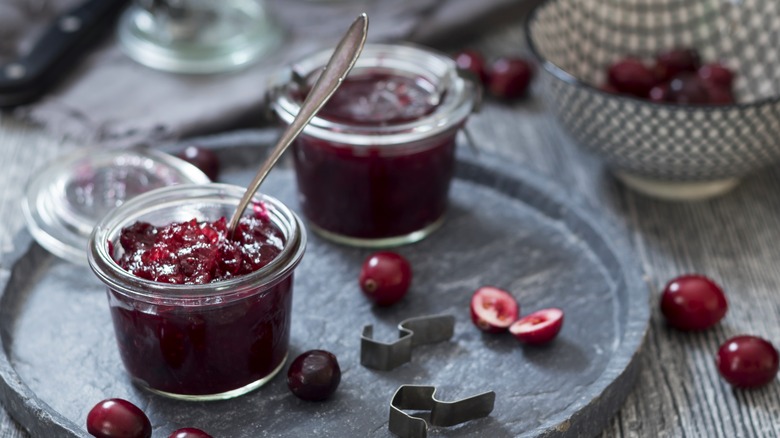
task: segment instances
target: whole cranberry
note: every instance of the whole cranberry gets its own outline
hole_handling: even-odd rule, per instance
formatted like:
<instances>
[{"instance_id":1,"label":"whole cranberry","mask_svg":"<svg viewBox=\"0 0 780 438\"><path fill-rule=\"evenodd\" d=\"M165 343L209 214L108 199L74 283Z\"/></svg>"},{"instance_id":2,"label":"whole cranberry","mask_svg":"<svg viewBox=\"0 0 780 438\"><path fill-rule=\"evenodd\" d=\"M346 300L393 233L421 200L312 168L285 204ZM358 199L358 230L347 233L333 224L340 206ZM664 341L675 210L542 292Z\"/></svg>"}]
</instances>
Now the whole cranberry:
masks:
<instances>
[{"instance_id":1,"label":"whole cranberry","mask_svg":"<svg viewBox=\"0 0 780 438\"><path fill-rule=\"evenodd\" d=\"M669 83L670 94L672 101L679 104L692 105L700 105L709 103L709 94L707 89L698 76L688 73L684 73L673 78Z\"/></svg>"},{"instance_id":2,"label":"whole cranberry","mask_svg":"<svg viewBox=\"0 0 780 438\"><path fill-rule=\"evenodd\" d=\"M681 73L689 72L694 74L699 67L701 61L699 53L695 49L685 48L679 48L659 53L655 59L655 72L658 81L668 81Z\"/></svg>"},{"instance_id":3,"label":"whole cranberry","mask_svg":"<svg viewBox=\"0 0 780 438\"><path fill-rule=\"evenodd\" d=\"M729 89L732 87L734 76L733 72L727 67L719 63L712 63L703 65L699 68L697 74L704 81L710 83L718 87Z\"/></svg>"},{"instance_id":4,"label":"whole cranberry","mask_svg":"<svg viewBox=\"0 0 780 438\"><path fill-rule=\"evenodd\" d=\"M175 431L170 434L168 438L213 438L212 436L205 432L199 429L195 428L183 428Z\"/></svg>"},{"instance_id":5,"label":"whole cranberry","mask_svg":"<svg viewBox=\"0 0 780 438\"><path fill-rule=\"evenodd\" d=\"M533 67L528 61L518 58L500 57L492 63L488 72L487 89L494 96L503 99L515 99L523 96L526 92L533 76Z\"/></svg>"},{"instance_id":6,"label":"whole cranberry","mask_svg":"<svg viewBox=\"0 0 780 438\"><path fill-rule=\"evenodd\" d=\"M329 352L322 350L311 350L301 354L293 361L288 370L287 382L290 390L299 398L309 401L321 401L330 397L336 391L341 379L341 371L336 356Z\"/></svg>"},{"instance_id":7,"label":"whole cranberry","mask_svg":"<svg viewBox=\"0 0 780 438\"><path fill-rule=\"evenodd\" d=\"M656 85L656 77L652 70L648 67L639 59L630 57L618 61L610 66L607 72L608 82L620 92L642 98L646 98L651 88Z\"/></svg>"},{"instance_id":8,"label":"whole cranberry","mask_svg":"<svg viewBox=\"0 0 780 438\"><path fill-rule=\"evenodd\" d=\"M150 420L142 410L127 400L116 398L101 401L90 410L86 419L88 433L98 438L151 438L152 430Z\"/></svg>"},{"instance_id":9,"label":"whole cranberry","mask_svg":"<svg viewBox=\"0 0 780 438\"><path fill-rule=\"evenodd\" d=\"M727 105L734 104L735 102L733 94L730 88L724 88L711 85L707 86L708 98L708 103L712 105Z\"/></svg>"},{"instance_id":10,"label":"whole cranberry","mask_svg":"<svg viewBox=\"0 0 780 438\"><path fill-rule=\"evenodd\" d=\"M738 387L758 387L769 383L775 379L780 362L778 352L771 343L759 337L746 335L731 338L721 345L716 356L716 364L719 372L724 379L732 385Z\"/></svg>"},{"instance_id":11,"label":"whole cranberry","mask_svg":"<svg viewBox=\"0 0 780 438\"><path fill-rule=\"evenodd\" d=\"M728 304L721 288L712 280L704 276L692 274L678 277L670 281L663 290L660 305L663 314L670 325L681 330L701 330L706 329L718 323L726 315Z\"/></svg>"},{"instance_id":12,"label":"whole cranberry","mask_svg":"<svg viewBox=\"0 0 780 438\"><path fill-rule=\"evenodd\" d=\"M366 296L378 305L383 306L391 305L399 301L406 295L412 280L412 271L410 263L402 256L394 252L384 251L371 254L364 262L359 277L359 282L361 289Z\"/></svg>"},{"instance_id":13,"label":"whole cranberry","mask_svg":"<svg viewBox=\"0 0 780 438\"><path fill-rule=\"evenodd\" d=\"M202 171L213 181L214 181L218 178L220 165L217 155L209 149L193 146L189 146L179 152L176 156L194 165Z\"/></svg>"},{"instance_id":14,"label":"whole cranberry","mask_svg":"<svg viewBox=\"0 0 780 438\"><path fill-rule=\"evenodd\" d=\"M454 59L458 68L464 70L468 71L474 74L477 80L484 84L487 82L488 77L483 56L478 52L474 50L468 50L468 49L460 52L455 55Z\"/></svg>"}]
</instances>

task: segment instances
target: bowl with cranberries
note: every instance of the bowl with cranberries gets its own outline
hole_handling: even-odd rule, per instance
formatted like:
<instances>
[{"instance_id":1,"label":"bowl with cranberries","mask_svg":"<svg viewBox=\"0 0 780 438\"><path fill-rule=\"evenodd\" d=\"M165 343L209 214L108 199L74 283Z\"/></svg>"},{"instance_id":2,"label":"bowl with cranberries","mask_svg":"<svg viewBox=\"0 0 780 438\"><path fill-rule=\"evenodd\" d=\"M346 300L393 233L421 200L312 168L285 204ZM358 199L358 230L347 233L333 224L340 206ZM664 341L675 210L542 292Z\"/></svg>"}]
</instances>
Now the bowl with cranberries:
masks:
<instances>
[{"instance_id":1,"label":"bowl with cranberries","mask_svg":"<svg viewBox=\"0 0 780 438\"><path fill-rule=\"evenodd\" d=\"M724 3L723 8L714 8L709 0L658 3L651 0L623 2L548 0L541 3L529 14L526 29L530 48L540 66L540 82L551 111L575 142L602 158L615 175L628 186L651 196L669 199L700 199L722 194L735 186L742 177L780 160L780 86L780 61L758 17L780 17L773 1L755 1L749 8L739 3Z\"/></svg>"}]
</instances>

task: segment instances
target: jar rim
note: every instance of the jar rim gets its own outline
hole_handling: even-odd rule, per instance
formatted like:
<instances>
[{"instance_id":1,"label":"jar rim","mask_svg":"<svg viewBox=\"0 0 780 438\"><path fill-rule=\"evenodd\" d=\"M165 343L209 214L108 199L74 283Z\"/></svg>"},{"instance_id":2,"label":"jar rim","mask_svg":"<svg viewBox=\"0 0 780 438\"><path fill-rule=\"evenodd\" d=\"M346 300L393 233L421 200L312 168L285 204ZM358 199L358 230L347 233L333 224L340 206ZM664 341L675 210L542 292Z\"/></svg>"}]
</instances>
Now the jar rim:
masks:
<instances>
[{"instance_id":1,"label":"jar rim","mask_svg":"<svg viewBox=\"0 0 780 438\"><path fill-rule=\"evenodd\" d=\"M197 305L220 304L239 298L248 290L267 289L284 279L300 262L306 247L306 235L305 228L300 218L278 199L264 194L255 194L253 201L264 202L275 225L286 237L282 251L268 264L251 273L226 280L203 284L168 284L140 278L120 267L110 254L107 242L120 231L122 227L134 222L143 215L179 203L201 199L208 199L215 203L237 205L246 188L228 184L209 183L205 184L182 184L153 190L138 196L110 211L95 227L91 235L88 248L89 265L101 281L114 291L138 300L160 304L160 300L173 301L182 305Z\"/></svg>"},{"instance_id":2,"label":"jar rim","mask_svg":"<svg viewBox=\"0 0 780 438\"><path fill-rule=\"evenodd\" d=\"M383 125L352 124L334 121L315 116L305 128L302 134L340 144L355 146L385 146L390 147L427 139L459 126L476 108L480 97L480 90L472 80L461 76L454 60L444 54L425 47L406 43L402 44L367 44L352 70L351 75L361 71L382 69L392 71L423 75L425 79L435 79L440 83L432 83L438 89L443 83L442 100L431 113L414 120L402 123ZM320 51L296 61L272 77L269 89L269 103L272 111L286 124L290 124L300 110L301 104L294 96L296 77L307 77L324 67L333 50L328 49Z\"/></svg>"}]
</instances>

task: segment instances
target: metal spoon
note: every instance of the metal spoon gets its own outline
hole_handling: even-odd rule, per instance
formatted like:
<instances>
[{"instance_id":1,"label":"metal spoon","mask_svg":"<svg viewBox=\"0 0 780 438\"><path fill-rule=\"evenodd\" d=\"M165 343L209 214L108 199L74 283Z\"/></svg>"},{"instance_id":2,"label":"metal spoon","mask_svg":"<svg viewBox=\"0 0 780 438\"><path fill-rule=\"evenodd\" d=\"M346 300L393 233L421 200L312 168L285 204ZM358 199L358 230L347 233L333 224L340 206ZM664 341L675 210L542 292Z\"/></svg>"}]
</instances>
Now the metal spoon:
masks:
<instances>
[{"instance_id":1,"label":"metal spoon","mask_svg":"<svg viewBox=\"0 0 780 438\"><path fill-rule=\"evenodd\" d=\"M228 235L232 237L243 213L251 201L255 193L283 153L302 131L305 127L335 92L354 65L362 50L366 40L368 25L368 16L363 12L352 24L337 46L324 69L309 92L298 113L290 125L286 128L278 142L248 187L229 223Z\"/></svg>"}]
</instances>

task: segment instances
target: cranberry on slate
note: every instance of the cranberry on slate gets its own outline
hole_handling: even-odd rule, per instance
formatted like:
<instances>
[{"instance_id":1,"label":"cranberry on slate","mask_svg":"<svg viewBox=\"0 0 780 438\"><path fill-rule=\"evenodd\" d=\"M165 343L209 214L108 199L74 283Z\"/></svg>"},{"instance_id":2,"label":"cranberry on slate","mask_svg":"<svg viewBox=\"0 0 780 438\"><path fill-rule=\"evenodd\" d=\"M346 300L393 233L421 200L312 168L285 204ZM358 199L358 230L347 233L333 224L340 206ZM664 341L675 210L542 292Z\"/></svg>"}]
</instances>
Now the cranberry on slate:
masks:
<instances>
[{"instance_id":1,"label":"cranberry on slate","mask_svg":"<svg viewBox=\"0 0 780 438\"><path fill-rule=\"evenodd\" d=\"M699 275L683 275L672 280L667 284L663 291L660 304L661 310L667 321L672 326L681 330L702 330L711 327L719 322L726 315L728 304L722 289L712 279Z\"/></svg>"},{"instance_id":2,"label":"cranberry on slate","mask_svg":"<svg viewBox=\"0 0 780 438\"><path fill-rule=\"evenodd\" d=\"M329 352L322 350L311 350L301 354L293 361L288 370L287 384L289 388L298 398L309 401L321 401L330 397L336 391L341 379L341 371L336 356Z\"/></svg>"},{"instance_id":3,"label":"cranberry on slate","mask_svg":"<svg viewBox=\"0 0 780 438\"><path fill-rule=\"evenodd\" d=\"M487 89L493 96L504 99L513 99L521 97L525 94L533 76L533 68L530 63L523 59L515 58L501 57L491 64L488 74Z\"/></svg>"},{"instance_id":4,"label":"cranberry on slate","mask_svg":"<svg viewBox=\"0 0 780 438\"><path fill-rule=\"evenodd\" d=\"M729 89L732 87L734 76L733 72L725 66L719 63L711 63L703 65L699 68L697 73L700 78L706 82L708 82L718 87Z\"/></svg>"},{"instance_id":5,"label":"cranberry on slate","mask_svg":"<svg viewBox=\"0 0 780 438\"><path fill-rule=\"evenodd\" d=\"M152 427L149 419L143 411L135 405L124 399L115 398L101 401L90 410L86 419L88 433L98 438L150 438L152 433Z\"/></svg>"},{"instance_id":6,"label":"cranberry on slate","mask_svg":"<svg viewBox=\"0 0 780 438\"><path fill-rule=\"evenodd\" d=\"M454 59L458 68L460 69L469 71L474 74L476 78L482 83L486 83L488 77L483 56L477 51L467 49L462 51L455 55Z\"/></svg>"},{"instance_id":7,"label":"cranberry on slate","mask_svg":"<svg viewBox=\"0 0 780 438\"><path fill-rule=\"evenodd\" d=\"M371 254L364 262L359 277L359 284L364 294L378 305L383 306L392 305L404 297L410 286L412 279L412 272L410 264L403 256L393 252L384 251Z\"/></svg>"},{"instance_id":8,"label":"cranberry on slate","mask_svg":"<svg viewBox=\"0 0 780 438\"><path fill-rule=\"evenodd\" d=\"M549 308L534 312L520 319L512 324L509 328L510 333L516 338L522 342L534 345L543 344L552 341L558 334L562 328L564 317L564 312L557 308Z\"/></svg>"},{"instance_id":9,"label":"cranberry on slate","mask_svg":"<svg viewBox=\"0 0 780 438\"><path fill-rule=\"evenodd\" d=\"M709 94L703 82L695 74L685 73L674 77L669 83L669 87L672 101L679 104L698 105L709 103Z\"/></svg>"},{"instance_id":10,"label":"cranberry on slate","mask_svg":"<svg viewBox=\"0 0 780 438\"><path fill-rule=\"evenodd\" d=\"M169 438L213 438L212 436L205 432L199 429L195 428L183 428L175 431L170 434Z\"/></svg>"},{"instance_id":11,"label":"cranberry on slate","mask_svg":"<svg viewBox=\"0 0 780 438\"><path fill-rule=\"evenodd\" d=\"M731 338L721 345L716 356L716 365L722 377L730 384L737 387L758 387L769 383L775 379L780 362L778 352L770 342L758 337L746 335Z\"/></svg>"},{"instance_id":12,"label":"cranberry on slate","mask_svg":"<svg viewBox=\"0 0 780 438\"><path fill-rule=\"evenodd\" d=\"M498 288L489 286L485 286L478 289L472 297L470 305L470 312L473 323L481 330L491 333L498 333L506 330L512 323L516 321L519 313L519 307L513 296L507 292Z\"/></svg>"},{"instance_id":13,"label":"cranberry on slate","mask_svg":"<svg viewBox=\"0 0 780 438\"><path fill-rule=\"evenodd\" d=\"M215 153L208 149L195 146L189 146L179 152L176 156L194 165L202 171L213 181L214 181L218 178L220 165L219 160Z\"/></svg>"},{"instance_id":14,"label":"cranberry on slate","mask_svg":"<svg viewBox=\"0 0 780 438\"><path fill-rule=\"evenodd\" d=\"M648 67L640 60L636 58L626 58L613 64L608 68L607 75L609 84L622 93L629 94L637 97L646 98L651 88L656 85L656 77L652 70Z\"/></svg>"},{"instance_id":15,"label":"cranberry on slate","mask_svg":"<svg viewBox=\"0 0 780 438\"><path fill-rule=\"evenodd\" d=\"M657 54L655 61L655 72L658 81L668 81L681 73L687 72L694 73L697 71L701 62L699 53L694 49L674 49Z\"/></svg>"}]
</instances>

